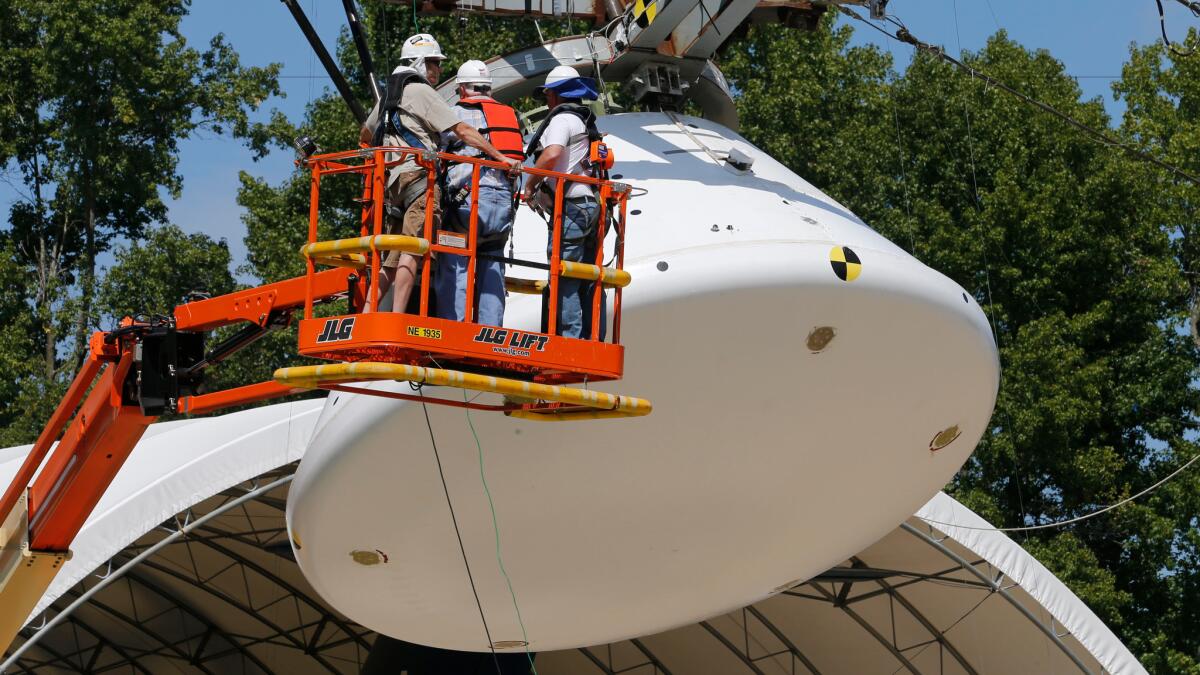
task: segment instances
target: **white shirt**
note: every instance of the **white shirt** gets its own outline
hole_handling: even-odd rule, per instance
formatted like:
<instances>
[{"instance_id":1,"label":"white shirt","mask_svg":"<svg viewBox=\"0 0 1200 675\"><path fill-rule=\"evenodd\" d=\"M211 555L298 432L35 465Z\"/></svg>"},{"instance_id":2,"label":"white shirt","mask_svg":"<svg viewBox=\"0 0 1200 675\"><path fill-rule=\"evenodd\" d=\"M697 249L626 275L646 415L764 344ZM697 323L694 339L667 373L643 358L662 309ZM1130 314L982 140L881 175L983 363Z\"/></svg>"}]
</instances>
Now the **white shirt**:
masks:
<instances>
[{"instance_id":1,"label":"white shirt","mask_svg":"<svg viewBox=\"0 0 1200 675\"><path fill-rule=\"evenodd\" d=\"M592 173L584 168L583 163L587 159L590 145L585 124L577 115L563 112L556 115L551 119L540 140L540 146L543 150L553 145L563 146L564 151L551 169L558 172L583 175L591 177ZM572 198L595 195L591 185L568 181L564 197ZM554 187L554 181L547 181L549 187Z\"/></svg>"}]
</instances>

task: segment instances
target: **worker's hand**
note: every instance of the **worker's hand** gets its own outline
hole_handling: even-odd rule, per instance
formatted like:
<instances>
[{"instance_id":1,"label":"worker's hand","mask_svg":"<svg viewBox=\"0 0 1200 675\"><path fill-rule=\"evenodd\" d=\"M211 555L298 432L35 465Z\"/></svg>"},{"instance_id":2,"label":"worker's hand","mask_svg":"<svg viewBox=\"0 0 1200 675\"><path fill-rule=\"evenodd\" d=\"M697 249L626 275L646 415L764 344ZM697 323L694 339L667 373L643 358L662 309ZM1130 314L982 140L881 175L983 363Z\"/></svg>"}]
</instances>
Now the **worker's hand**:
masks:
<instances>
[{"instance_id":1,"label":"worker's hand","mask_svg":"<svg viewBox=\"0 0 1200 675\"><path fill-rule=\"evenodd\" d=\"M522 163L520 160L510 158L506 158L504 162L507 166L507 171L510 176L517 176L521 173Z\"/></svg>"},{"instance_id":2,"label":"worker's hand","mask_svg":"<svg viewBox=\"0 0 1200 675\"><path fill-rule=\"evenodd\" d=\"M522 195L522 200L532 209L537 213L544 216L544 211L541 204L535 197L536 191L534 187L531 187L526 189Z\"/></svg>"}]
</instances>

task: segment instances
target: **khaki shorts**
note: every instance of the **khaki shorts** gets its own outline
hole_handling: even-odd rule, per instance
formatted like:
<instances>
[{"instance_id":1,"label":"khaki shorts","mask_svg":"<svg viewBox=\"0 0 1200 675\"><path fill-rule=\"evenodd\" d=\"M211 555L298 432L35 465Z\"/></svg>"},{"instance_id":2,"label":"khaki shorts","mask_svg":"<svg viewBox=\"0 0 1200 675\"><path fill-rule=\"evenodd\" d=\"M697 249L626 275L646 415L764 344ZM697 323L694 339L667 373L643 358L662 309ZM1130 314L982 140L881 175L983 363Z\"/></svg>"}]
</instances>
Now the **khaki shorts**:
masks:
<instances>
[{"instance_id":1,"label":"khaki shorts","mask_svg":"<svg viewBox=\"0 0 1200 675\"><path fill-rule=\"evenodd\" d=\"M425 228L427 193L423 191L420 195L406 210L402 219L395 218L389 213L385 220L383 230L385 234L399 234L416 237L423 237ZM407 171L387 187L386 198L390 204L400 205L404 190L411 184L419 180L423 185L426 178L426 171ZM441 210L440 189L435 185L433 211L433 228L437 228L440 222ZM401 252L395 251L387 251L381 264L385 267L393 268L398 266Z\"/></svg>"}]
</instances>

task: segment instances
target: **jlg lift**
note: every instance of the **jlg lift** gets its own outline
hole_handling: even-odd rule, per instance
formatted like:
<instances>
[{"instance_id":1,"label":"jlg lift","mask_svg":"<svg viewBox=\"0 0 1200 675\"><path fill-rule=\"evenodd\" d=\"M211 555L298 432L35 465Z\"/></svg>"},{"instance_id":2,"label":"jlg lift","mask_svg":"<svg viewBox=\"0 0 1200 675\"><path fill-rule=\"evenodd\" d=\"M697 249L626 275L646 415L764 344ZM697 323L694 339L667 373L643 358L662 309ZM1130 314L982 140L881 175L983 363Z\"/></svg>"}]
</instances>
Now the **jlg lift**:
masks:
<instances>
[{"instance_id":1,"label":"jlg lift","mask_svg":"<svg viewBox=\"0 0 1200 675\"><path fill-rule=\"evenodd\" d=\"M286 368L275 373L276 381L285 385L347 389L341 382L383 379L404 380L501 393L527 402L498 405L467 405L528 418L562 420L647 415L650 405L644 400L564 387L558 385L620 379L623 367L623 347L619 344L621 294L631 277L622 268L628 186L601 180L551 172L527 170L547 177L555 184L552 255L547 264L507 259L510 265L539 268L549 273L545 283L511 279L508 288L515 292L547 292L547 333L485 326L430 317L431 254L467 256L465 316L474 317L474 282L477 259L477 202L481 168L503 168L498 162L401 148L378 148L314 156L307 161L312 173L309 243L302 249L311 278L319 265L346 266L370 273L364 306L352 306L349 314L314 319L309 301L299 328L299 352L307 356L345 362L333 365ZM427 169L426 203L434 202L437 163L458 161L472 164L470 216L466 236L437 236L432 208L427 209L423 237L383 234L383 209L364 208L361 237L318 242L318 198L323 178L351 173L364 177L364 203L371 204L384 192L388 168L407 159ZM570 180L594 185L601 207L595 236L603 243L611 220L615 233L614 267L603 266L604 246L598 246L594 263L564 261L559 258L564 193ZM558 286L562 277L599 281L593 285L590 336L601 334L601 286L614 289L612 342L556 336ZM396 250L425 258L420 272L419 307L416 314L378 312L380 253ZM450 363L461 370L443 370Z\"/></svg>"},{"instance_id":2,"label":"jlg lift","mask_svg":"<svg viewBox=\"0 0 1200 675\"><path fill-rule=\"evenodd\" d=\"M554 421L639 416L651 412L649 401L564 385L620 379L623 371L623 347L619 344L622 289L631 281L622 267L628 185L531 169L555 184L554 208L549 223L556 253L560 249L564 191L571 180L593 184L600 201L597 256L593 263L563 262L555 252L547 263L507 259L509 264L546 271L545 280L506 279L509 291L545 293L547 325L542 333L430 317L431 256L467 256L466 316L474 317L474 276L477 258L477 194L481 168L502 166L485 160L399 148L373 148L312 157L303 162L313 172L308 243L302 249L308 272L300 277L178 306L171 316L148 321L123 320L116 330L93 333L84 364L0 501L0 648L9 645L70 554L70 544L147 428L163 413L200 414L320 388L495 411L522 418ZM199 393L204 371L270 332L290 325L295 312L301 312L298 353L339 363L279 369L272 381L211 393ZM423 238L383 234L385 174L407 156L426 170L428 205ZM318 242L318 194L322 179L345 174L361 176L364 181L360 237ZM470 219L466 236L438 236L432 209L437 169L447 161L473 164ZM381 254L399 250L423 258L417 314L379 312ZM593 281L591 339L566 338L556 334L558 284L563 277ZM504 399L494 404L376 390L350 384L372 380L398 380L502 394ZM613 289L611 341L600 341L602 286ZM348 312L334 316L313 317L316 304L345 299ZM242 328L206 351L205 333L234 324ZM604 266L606 229L615 229L613 267Z\"/></svg>"}]
</instances>

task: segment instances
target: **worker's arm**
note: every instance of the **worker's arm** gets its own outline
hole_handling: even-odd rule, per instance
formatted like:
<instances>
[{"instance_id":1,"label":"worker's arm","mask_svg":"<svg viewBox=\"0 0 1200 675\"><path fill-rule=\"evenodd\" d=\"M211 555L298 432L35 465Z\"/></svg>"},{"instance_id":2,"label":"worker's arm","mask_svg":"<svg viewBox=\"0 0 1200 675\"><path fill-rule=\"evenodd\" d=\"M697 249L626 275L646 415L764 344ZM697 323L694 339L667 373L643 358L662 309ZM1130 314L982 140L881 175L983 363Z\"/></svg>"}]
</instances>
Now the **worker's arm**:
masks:
<instances>
[{"instance_id":1,"label":"worker's arm","mask_svg":"<svg viewBox=\"0 0 1200 675\"><path fill-rule=\"evenodd\" d=\"M469 124L461 121L449 129L467 145L478 150L494 160L508 165L511 171L518 169L521 165L520 161L506 156L493 146L479 131Z\"/></svg>"},{"instance_id":2,"label":"worker's arm","mask_svg":"<svg viewBox=\"0 0 1200 675\"><path fill-rule=\"evenodd\" d=\"M372 109L366 120L363 123L360 129L360 145L367 146L373 146L375 133L382 121L380 118L380 107L378 102Z\"/></svg>"},{"instance_id":3,"label":"worker's arm","mask_svg":"<svg viewBox=\"0 0 1200 675\"><path fill-rule=\"evenodd\" d=\"M561 156L566 150L563 145L554 144L545 147L538 159L533 168L545 170L552 170ZM525 187L525 195L527 200L532 198L538 185L544 178L538 175L529 175Z\"/></svg>"}]
</instances>

